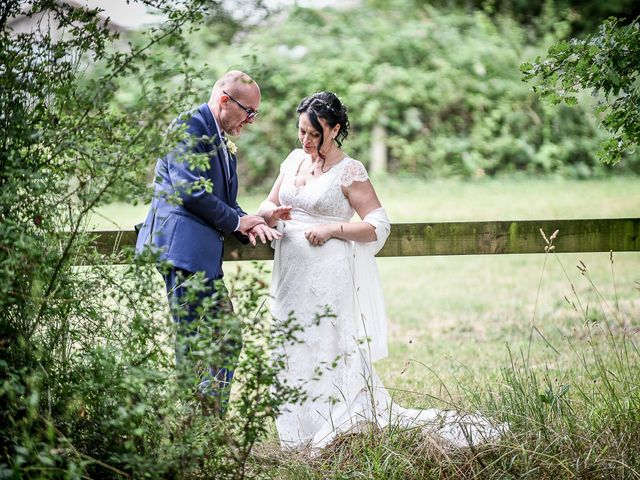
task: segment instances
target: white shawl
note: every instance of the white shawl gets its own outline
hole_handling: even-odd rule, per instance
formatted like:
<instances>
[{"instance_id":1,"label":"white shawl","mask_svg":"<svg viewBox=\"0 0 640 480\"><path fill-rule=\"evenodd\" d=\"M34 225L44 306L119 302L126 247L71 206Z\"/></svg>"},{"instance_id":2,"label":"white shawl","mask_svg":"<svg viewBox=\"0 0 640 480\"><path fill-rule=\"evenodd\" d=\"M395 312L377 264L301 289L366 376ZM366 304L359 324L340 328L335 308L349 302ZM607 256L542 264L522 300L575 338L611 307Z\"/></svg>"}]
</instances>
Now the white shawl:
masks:
<instances>
[{"instance_id":1,"label":"white shawl","mask_svg":"<svg viewBox=\"0 0 640 480\"><path fill-rule=\"evenodd\" d=\"M387 322L386 311L381 283L376 263L375 256L383 247L390 233L390 223L384 208L379 208L366 215L363 221L372 225L375 229L376 241L366 243L354 242L354 286L355 294L354 317L358 325L359 338L364 341L365 349L371 362L384 358L388 355L387 336Z\"/></svg>"}]
</instances>

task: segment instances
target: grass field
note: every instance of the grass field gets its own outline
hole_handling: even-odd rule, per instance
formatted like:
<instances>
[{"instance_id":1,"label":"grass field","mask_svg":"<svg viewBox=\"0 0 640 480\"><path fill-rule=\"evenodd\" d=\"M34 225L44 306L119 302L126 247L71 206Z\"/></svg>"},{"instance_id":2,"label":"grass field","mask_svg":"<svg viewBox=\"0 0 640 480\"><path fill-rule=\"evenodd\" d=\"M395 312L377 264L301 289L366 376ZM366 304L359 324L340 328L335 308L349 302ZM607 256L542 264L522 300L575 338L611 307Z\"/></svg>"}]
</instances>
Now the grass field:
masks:
<instances>
[{"instance_id":1,"label":"grass field","mask_svg":"<svg viewBox=\"0 0 640 480\"><path fill-rule=\"evenodd\" d=\"M511 357L526 358L526 374L538 373L554 385L571 385L574 391L591 382L590 371L600 369L594 349L614 363L616 354L609 343L611 330L625 332L633 342L640 327L640 252L613 254L613 266L608 253L552 255L499 255L439 257L387 258L378 260L384 288L390 327L390 356L377 364L377 369L387 387L396 391L398 401L406 407L459 405L482 407L481 392L514 388L513 384L505 385L504 372L511 368ZM381 201L394 222L512 220L634 217L640 216L640 189L637 178L615 178L603 180L575 181L550 178L494 179L468 183L450 180L429 182L380 178L375 183ZM301 460L275 470L285 478L351 478L349 469L333 459L318 463ZM109 229L111 223L125 229L143 218L146 208L112 205L101 210L95 224ZM253 211L262 199L260 194L239 199L245 210ZM553 468L541 472L528 478L548 478L555 475ZM388 478L369 471L358 478ZM583 478L633 478L611 474ZM583 275L576 267L581 261L587 266L587 274ZM415 478L438 478L429 474ZM277 453L267 453L268 458L278 457ZM370 460L373 449L363 456ZM248 268L238 263L231 268Z\"/></svg>"},{"instance_id":2,"label":"grass field","mask_svg":"<svg viewBox=\"0 0 640 480\"><path fill-rule=\"evenodd\" d=\"M379 197L394 222L513 220L582 218L611 218L637 216L640 212L640 179L636 177L617 177L599 180L568 180L552 177L523 177L503 179L485 179L473 182L450 180L425 181L412 179L379 178L373 180ZM105 229L117 228L128 229L145 218L147 209L145 205L133 206L115 203L98 210L93 222L96 228ZM239 203L249 212L254 212L266 193L239 196Z\"/></svg>"},{"instance_id":3,"label":"grass field","mask_svg":"<svg viewBox=\"0 0 640 480\"><path fill-rule=\"evenodd\" d=\"M390 322L390 357L379 363L378 368L388 386L419 393L398 393L402 400L419 406L433 401L423 394L439 396L442 390L434 372L448 385L456 377L461 380L490 377L504 364L508 345L517 350L527 344L544 259L542 255L492 255L445 257L384 258L378 260ZM474 182L447 180L428 182L406 179L380 178L374 181L379 197L394 222L511 220L637 217L640 213L640 188L638 178L620 177L603 180L576 181L553 178L491 179ZM549 257L542 281L536 318L537 325L550 341L562 343L564 336L581 321L563 297L572 298L572 287L563 272L562 263L578 293L591 308L599 308L589 284L576 267L580 260L586 264L594 282L611 303L614 299L609 253L559 254L557 258ZM640 253L615 254L615 272L618 296L624 310L637 313L639 308L636 282L640 281ZM147 207L114 204L100 210L95 219L97 228L130 228L145 217ZM243 195L238 201L248 211L255 211L264 195ZM537 349L549 349L538 336L533 346Z\"/></svg>"}]
</instances>

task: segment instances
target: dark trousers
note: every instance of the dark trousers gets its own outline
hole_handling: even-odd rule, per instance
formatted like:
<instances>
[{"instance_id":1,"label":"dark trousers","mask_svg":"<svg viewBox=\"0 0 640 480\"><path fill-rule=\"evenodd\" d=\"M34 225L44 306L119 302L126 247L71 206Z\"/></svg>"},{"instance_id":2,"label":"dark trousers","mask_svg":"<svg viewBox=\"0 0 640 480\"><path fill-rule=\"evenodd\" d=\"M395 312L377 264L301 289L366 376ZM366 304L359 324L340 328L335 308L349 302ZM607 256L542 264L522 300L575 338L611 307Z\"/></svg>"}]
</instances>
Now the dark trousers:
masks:
<instances>
[{"instance_id":1,"label":"dark trousers","mask_svg":"<svg viewBox=\"0 0 640 480\"><path fill-rule=\"evenodd\" d=\"M233 376L242 345L240 324L233 316L232 306L221 280L205 280L200 282L194 281L194 273L173 267L164 277L167 292L173 318L177 325L176 344L176 364L190 371L197 394L214 413L223 415L227 406Z\"/></svg>"}]
</instances>

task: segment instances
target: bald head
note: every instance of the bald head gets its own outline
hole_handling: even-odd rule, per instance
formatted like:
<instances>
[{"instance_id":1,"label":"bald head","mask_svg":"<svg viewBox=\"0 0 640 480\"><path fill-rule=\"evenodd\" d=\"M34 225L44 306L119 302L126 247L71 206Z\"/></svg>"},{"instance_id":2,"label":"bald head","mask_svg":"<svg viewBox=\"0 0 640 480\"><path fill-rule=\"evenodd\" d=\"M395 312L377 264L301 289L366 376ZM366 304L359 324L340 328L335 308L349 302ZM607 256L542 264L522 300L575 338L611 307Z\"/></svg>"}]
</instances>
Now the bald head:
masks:
<instances>
[{"instance_id":1,"label":"bald head","mask_svg":"<svg viewBox=\"0 0 640 480\"><path fill-rule=\"evenodd\" d=\"M231 135L239 135L246 123L253 123L255 117L248 118L248 111L257 111L259 106L261 97L260 90L257 84L250 76L243 72L235 70L227 73L218 79L214 84L208 104L210 109L224 132Z\"/></svg>"},{"instance_id":2,"label":"bald head","mask_svg":"<svg viewBox=\"0 0 640 480\"><path fill-rule=\"evenodd\" d=\"M210 100L216 100L225 91L232 96L240 95L246 92L253 91L259 94L260 90L256 82L248 75L241 71L235 70L227 73L218 79L215 83L212 90Z\"/></svg>"}]
</instances>

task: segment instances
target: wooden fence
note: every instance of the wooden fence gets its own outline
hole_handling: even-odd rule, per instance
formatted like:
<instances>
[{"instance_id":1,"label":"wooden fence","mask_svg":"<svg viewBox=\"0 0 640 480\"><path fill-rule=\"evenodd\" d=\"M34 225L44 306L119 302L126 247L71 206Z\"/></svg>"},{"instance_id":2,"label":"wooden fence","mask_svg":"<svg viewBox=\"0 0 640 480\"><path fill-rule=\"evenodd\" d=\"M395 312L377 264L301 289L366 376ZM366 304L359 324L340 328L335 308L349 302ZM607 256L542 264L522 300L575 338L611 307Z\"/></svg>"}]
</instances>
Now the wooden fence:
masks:
<instances>
[{"instance_id":1,"label":"wooden fence","mask_svg":"<svg viewBox=\"0 0 640 480\"><path fill-rule=\"evenodd\" d=\"M547 220L481 222L398 223L392 225L391 233L384 247L379 253L378 257L448 255L544 253L546 244L540 230L549 238L555 230L560 230L553 244L557 253L583 252L609 252L640 251L640 218L611 219ZM134 247L137 234L132 231L99 231L91 232L97 250L115 262L121 261L118 253L125 247ZM225 242L225 261L268 260L273 259L273 250L267 245L258 244L255 248L241 245L233 236L227 236Z\"/></svg>"}]
</instances>

